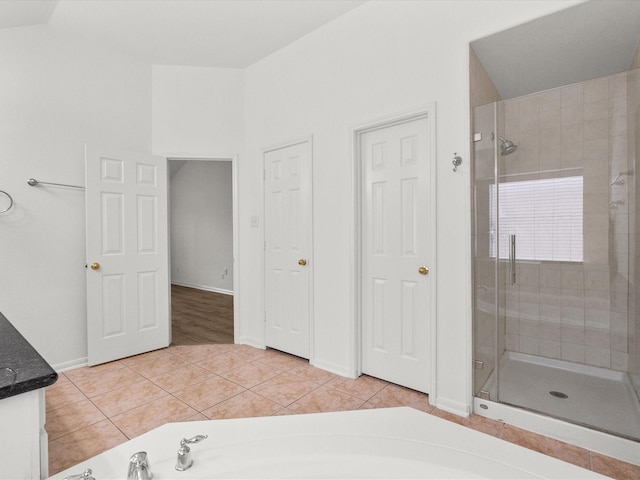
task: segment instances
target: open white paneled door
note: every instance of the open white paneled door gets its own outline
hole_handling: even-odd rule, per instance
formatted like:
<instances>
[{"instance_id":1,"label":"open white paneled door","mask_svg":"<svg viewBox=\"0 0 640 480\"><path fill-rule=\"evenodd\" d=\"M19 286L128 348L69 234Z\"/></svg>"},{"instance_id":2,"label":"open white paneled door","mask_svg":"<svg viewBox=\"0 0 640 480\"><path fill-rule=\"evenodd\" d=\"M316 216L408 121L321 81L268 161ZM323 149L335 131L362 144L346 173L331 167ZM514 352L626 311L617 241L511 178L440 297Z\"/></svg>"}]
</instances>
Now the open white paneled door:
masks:
<instances>
[{"instance_id":1,"label":"open white paneled door","mask_svg":"<svg viewBox=\"0 0 640 480\"><path fill-rule=\"evenodd\" d=\"M169 306L169 267L167 221L167 162L165 158L142 153L109 149L97 150L87 146L85 159L86 177L87 324L89 365L94 365L168 346L171 340L171 330Z\"/></svg>"}]
</instances>

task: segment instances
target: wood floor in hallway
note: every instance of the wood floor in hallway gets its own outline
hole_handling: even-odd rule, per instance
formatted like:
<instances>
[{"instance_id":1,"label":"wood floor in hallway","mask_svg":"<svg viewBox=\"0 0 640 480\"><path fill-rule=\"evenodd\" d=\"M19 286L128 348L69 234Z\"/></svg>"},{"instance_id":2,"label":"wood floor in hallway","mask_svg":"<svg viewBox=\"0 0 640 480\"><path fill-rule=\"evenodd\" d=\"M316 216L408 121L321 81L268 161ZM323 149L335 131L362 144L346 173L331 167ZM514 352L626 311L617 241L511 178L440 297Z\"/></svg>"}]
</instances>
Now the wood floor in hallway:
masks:
<instances>
[{"instance_id":1,"label":"wood floor in hallway","mask_svg":"<svg viewBox=\"0 0 640 480\"><path fill-rule=\"evenodd\" d=\"M171 285L172 340L171 345L230 344L234 342L233 295L230 295L177 285Z\"/></svg>"}]
</instances>

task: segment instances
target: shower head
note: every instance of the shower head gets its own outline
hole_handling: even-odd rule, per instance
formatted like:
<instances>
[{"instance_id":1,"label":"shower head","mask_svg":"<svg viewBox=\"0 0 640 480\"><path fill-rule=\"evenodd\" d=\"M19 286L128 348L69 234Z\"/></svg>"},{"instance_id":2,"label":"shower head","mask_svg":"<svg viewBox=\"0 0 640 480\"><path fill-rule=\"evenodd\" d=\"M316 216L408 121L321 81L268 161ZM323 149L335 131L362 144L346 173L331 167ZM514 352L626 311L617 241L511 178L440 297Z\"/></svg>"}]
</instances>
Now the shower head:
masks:
<instances>
[{"instance_id":1,"label":"shower head","mask_svg":"<svg viewBox=\"0 0 640 480\"><path fill-rule=\"evenodd\" d=\"M498 137L501 142L501 155L505 156L510 154L516 151L518 147L511 141L499 136L500 137Z\"/></svg>"}]
</instances>

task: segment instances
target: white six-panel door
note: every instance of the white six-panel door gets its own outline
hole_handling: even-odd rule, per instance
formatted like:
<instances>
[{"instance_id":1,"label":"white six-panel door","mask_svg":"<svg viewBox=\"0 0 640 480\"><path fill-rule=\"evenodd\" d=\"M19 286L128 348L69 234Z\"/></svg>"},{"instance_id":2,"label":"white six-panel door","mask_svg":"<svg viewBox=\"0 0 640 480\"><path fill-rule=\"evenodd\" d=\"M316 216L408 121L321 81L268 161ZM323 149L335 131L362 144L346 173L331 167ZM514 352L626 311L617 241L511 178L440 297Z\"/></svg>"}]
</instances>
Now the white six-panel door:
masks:
<instances>
[{"instance_id":1,"label":"white six-panel door","mask_svg":"<svg viewBox=\"0 0 640 480\"><path fill-rule=\"evenodd\" d=\"M310 142L307 141L269 151L264 153L265 186L265 345L308 359L310 355L311 300L310 289L312 262L311 253L312 231L311 175Z\"/></svg>"},{"instance_id":2,"label":"white six-panel door","mask_svg":"<svg viewBox=\"0 0 640 480\"><path fill-rule=\"evenodd\" d=\"M88 364L94 365L168 346L171 340L170 335L167 215L167 167L165 158L135 152L95 150L87 147L86 156L87 322L88 338Z\"/></svg>"},{"instance_id":3,"label":"white six-panel door","mask_svg":"<svg viewBox=\"0 0 640 480\"><path fill-rule=\"evenodd\" d=\"M362 301L362 369L364 373L424 392L429 393L431 362L430 338L432 302L432 281L428 273L429 265L436 261L432 256L431 223L431 174L432 150L430 132L430 117L426 117L365 132L359 135L362 180L362 275L361 279Z\"/></svg>"}]
</instances>

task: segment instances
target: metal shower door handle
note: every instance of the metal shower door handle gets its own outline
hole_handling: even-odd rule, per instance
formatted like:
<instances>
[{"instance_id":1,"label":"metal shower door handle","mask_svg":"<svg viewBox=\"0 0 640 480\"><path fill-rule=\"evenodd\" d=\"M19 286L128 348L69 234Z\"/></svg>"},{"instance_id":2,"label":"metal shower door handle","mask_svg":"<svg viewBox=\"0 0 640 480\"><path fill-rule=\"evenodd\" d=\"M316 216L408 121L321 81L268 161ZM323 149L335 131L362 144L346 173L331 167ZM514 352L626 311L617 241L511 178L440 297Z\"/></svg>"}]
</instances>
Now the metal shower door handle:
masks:
<instances>
[{"instance_id":1,"label":"metal shower door handle","mask_svg":"<svg viewBox=\"0 0 640 480\"><path fill-rule=\"evenodd\" d=\"M510 284L513 285L516 283L516 235L511 233L510 238L509 258L510 264Z\"/></svg>"}]
</instances>

